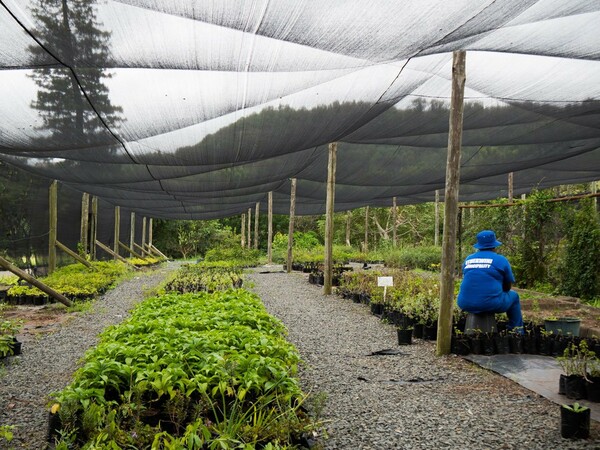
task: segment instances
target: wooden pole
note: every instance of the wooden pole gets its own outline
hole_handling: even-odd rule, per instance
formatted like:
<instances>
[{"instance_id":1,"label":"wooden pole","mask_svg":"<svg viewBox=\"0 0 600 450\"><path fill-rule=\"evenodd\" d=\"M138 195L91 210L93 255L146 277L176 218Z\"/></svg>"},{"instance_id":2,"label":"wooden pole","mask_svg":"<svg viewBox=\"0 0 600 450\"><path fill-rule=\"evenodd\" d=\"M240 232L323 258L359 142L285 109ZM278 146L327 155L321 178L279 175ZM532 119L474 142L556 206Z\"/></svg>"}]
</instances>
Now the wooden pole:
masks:
<instances>
[{"instance_id":1,"label":"wooden pole","mask_svg":"<svg viewBox=\"0 0 600 450\"><path fill-rule=\"evenodd\" d=\"M252 242L251 235L251 221L252 209L250 208L248 209L247 218L247 248L250 249L252 245L251 240Z\"/></svg>"},{"instance_id":2,"label":"wooden pole","mask_svg":"<svg viewBox=\"0 0 600 450\"><path fill-rule=\"evenodd\" d=\"M290 208L289 218L288 237L287 257L286 268L287 273L291 273L293 254L292 256L293 240L294 224L295 212L296 190L297 182L296 178L292 178L291 181Z\"/></svg>"},{"instance_id":3,"label":"wooden pole","mask_svg":"<svg viewBox=\"0 0 600 450\"><path fill-rule=\"evenodd\" d=\"M258 249L259 226L259 214L260 202L256 202L255 210L254 231L254 249Z\"/></svg>"},{"instance_id":4,"label":"wooden pole","mask_svg":"<svg viewBox=\"0 0 600 450\"><path fill-rule=\"evenodd\" d=\"M394 249L397 245L397 198L394 196L392 200L392 245Z\"/></svg>"},{"instance_id":5,"label":"wooden pole","mask_svg":"<svg viewBox=\"0 0 600 450\"><path fill-rule=\"evenodd\" d=\"M435 201L434 208L435 212L434 235L434 245L437 246L439 245L439 239L440 211L439 190L435 190Z\"/></svg>"},{"instance_id":6,"label":"wooden pole","mask_svg":"<svg viewBox=\"0 0 600 450\"><path fill-rule=\"evenodd\" d=\"M452 325L452 312L454 301L454 273L455 269L457 224L460 172L460 164L464 103L464 88L466 79L465 62L465 51L453 51L451 107L450 111L445 192L444 200L445 204L441 270L440 301L438 325L438 333L436 353L439 356L449 354L450 350Z\"/></svg>"},{"instance_id":7,"label":"wooden pole","mask_svg":"<svg viewBox=\"0 0 600 450\"><path fill-rule=\"evenodd\" d=\"M134 251L132 247L130 246L125 245L123 242L119 241L119 246L124 250L129 253L130 253L131 257L135 257L140 259L144 259L144 256L141 255ZM134 242L133 244L136 245L138 245Z\"/></svg>"},{"instance_id":8,"label":"wooden pole","mask_svg":"<svg viewBox=\"0 0 600 450\"><path fill-rule=\"evenodd\" d=\"M142 255L144 255L146 251L145 248L146 243L147 243L146 239L147 235L146 233L147 225L147 220L145 216L142 219L142 236L141 241Z\"/></svg>"},{"instance_id":9,"label":"wooden pole","mask_svg":"<svg viewBox=\"0 0 600 450\"><path fill-rule=\"evenodd\" d=\"M268 241L267 246L268 260L268 264L272 264L272 250L273 228L273 193L271 190L268 194Z\"/></svg>"},{"instance_id":10,"label":"wooden pole","mask_svg":"<svg viewBox=\"0 0 600 450\"><path fill-rule=\"evenodd\" d=\"M57 182L55 179L51 184L49 190L49 243L48 266L48 274L51 274L56 268L56 251L57 229L57 203L58 199L57 186Z\"/></svg>"},{"instance_id":11,"label":"wooden pole","mask_svg":"<svg viewBox=\"0 0 600 450\"><path fill-rule=\"evenodd\" d=\"M241 213L241 247L245 249L246 243L246 222L245 213Z\"/></svg>"},{"instance_id":12,"label":"wooden pole","mask_svg":"<svg viewBox=\"0 0 600 450\"><path fill-rule=\"evenodd\" d=\"M152 246L153 240L153 218L149 218L148 221L148 240L147 244L150 246Z\"/></svg>"},{"instance_id":13,"label":"wooden pole","mask_svg":"<svg viewBox=\"0 0 600 450\"><path fill-rule=\"evenodd\" d=\"M325 236L324 287L323 291L324 295L330 295L332 291L333 257L332 251L333 245L334 216L335 194L336 164L337 142L329 143L327 188L326 199L326 215Z\"/></svg>"},{"instance_id":14,"label":"wooden pole","mask_svg":"<svg viewBox=\"0 0 600 450\"><path fill-rule=\"evenodd\" d=\"M96 246L92 244L97 240L98 206L98 199L96 196L92 196L92 223L90 252L91 254L91 259L94 260L96 259Z\"/></svg>"},{"instance_id":15,"label":"wooden pole","mask_svg":"<svg viewBox=\"0 0 600 450\"><path fill-rule=\"evenodd\" d=\"M592 182L591 183L591 194L593 195L597 195L598 193L598 182L596 181ZM596 197L593 197L594 212L595 210L597 213L598 206L598 202Z\"/></svg>"},{"instance_id":16,"label":"wooden pole","mask_svg":"<svg viewBox=\"0 0 600 450\"><path fill-rule=\"evenodd\" d=\"M369 206L367 205L365 209L365 225L364 244L364 248L363 252L368 253L368 241L369 221Z\"/></svg>"},{"instance_id":17,"label":"wooden pole","mask_svg":"<svg viewBox=\"0 0 600 450\"><path fill-rule=\"evenodd\" d=\"M118 260L136 269L137 270L139 270L139 268L117 253L116 253L109 247L105 245L101 242L97 240L96 239L95 244L110 255L114 257L114 259Z\"/></svg>"},{"instance_id":18,"label":"wooden pole","mask_svg":"<svg viewBox=\"0 0 600 450\"><path fill-rule=\"evenodd\" d=\"M513 202L513 187L514 173L512 172L511 171L508 175L508 202L511 203Z\"/></svg>"},{"instance_id":19,"label":"wooden pole","mask_svg":"<svg viewBox=\"0 0 600 450\"><path fill-rule=\"evenodd\" d=\"M68 306L72 306L72 302L67 298L63 295L57 292L48 286L14 265L2 257L0 255L0 266L16 275L31 284L58 301Z\"/></svg>"},{"instance_id":20,"label":"wooden pole","mask_svg":"<svg viewBox=\"0 0 600 450\"><path fill-rule=\"evenodd\" d=\"M81 214L80 231L80 243L83 250L85 254L89 253L88 235L89 229L89 203L90 197L89 193L83 193L82 196Z\"/></svg>"},{"instance_id":21,"label":"wooden pole","mask_svg":"<svg viewBox=\"0 0 600 450\"><path fill-rule=\"evenodd\" d=\"M113 250L114 254L118 255L119 253L119 245L118 245L120 238L120 206L115 206L114 211L114 237ZM116 256L115 259L117 259Z\"/></svg>"},{"instance_id":22,"label":"wooden pole","mask_svg":"<svg viewBox=\"0 0 600 450\"><path fill-rule=\"evenodd\" d=\"M82 264L91 269L96 270L87 260L83 258L78 254L70 249L65 245L60 242L61 241L56 240L55 242L57 247Z\"/></svg>"},{"instance_id":23,"label":"wooden pole","mask_svg":"<svg viewBox=\"0 0 600 450\"><path fill-rule=\"evenodd\" d=\"M153 245L152 245L148 248L153 251L158 255L163 257L164 259L168 260L169 258L156 247Z\"/></svg>"},{"instance_id":24,"label":"wooden pole","mask_svg":"<svg viewBox=\"0 0 600 450\"><path fill-rule=\"evenodd\" d=\"M129 249L133 248L133 244L135 243L135 233L136 217L135 212L131 212L130 215L130 238ZM135 252L131 251L129 256L133 257L136 256Z\"/></svg>"},{"instance_id":25,"label":"wooden pole","mask_svg":"<svg viewBox=\"0 0 600 450\"><path fill-rule=\"evenodd\" d=\"M349 209L346 214L346 224L345 243L348 248L349 247L351 246L351 223L352 213Z\"/></svg>"}]
</instances>

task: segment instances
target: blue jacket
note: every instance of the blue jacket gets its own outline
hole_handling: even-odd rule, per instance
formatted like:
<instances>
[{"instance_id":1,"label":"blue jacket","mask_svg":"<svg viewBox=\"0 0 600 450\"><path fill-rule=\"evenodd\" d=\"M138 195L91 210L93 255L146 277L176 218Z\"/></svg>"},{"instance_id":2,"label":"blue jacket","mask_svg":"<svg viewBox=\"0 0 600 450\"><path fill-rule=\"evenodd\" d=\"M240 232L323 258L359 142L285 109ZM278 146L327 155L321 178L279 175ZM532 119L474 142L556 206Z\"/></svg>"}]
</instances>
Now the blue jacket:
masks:
<instances>
[{"instance_id":1,"label":"blue jacket","mask_svg":"<svg viewBox=\"0 0 600 450\"><path fill-rule=\"evenodd\" d=\"M461 310L477 313L483 311L488 311L502 304L503 298L505 294L503 290L503 283L514 283L515 279L509 262L507 258L493 251L486 250L482 250L468 256L463 265L463 280L461 284L458 299L458 305Z\"/></svg>"}]
</instances>

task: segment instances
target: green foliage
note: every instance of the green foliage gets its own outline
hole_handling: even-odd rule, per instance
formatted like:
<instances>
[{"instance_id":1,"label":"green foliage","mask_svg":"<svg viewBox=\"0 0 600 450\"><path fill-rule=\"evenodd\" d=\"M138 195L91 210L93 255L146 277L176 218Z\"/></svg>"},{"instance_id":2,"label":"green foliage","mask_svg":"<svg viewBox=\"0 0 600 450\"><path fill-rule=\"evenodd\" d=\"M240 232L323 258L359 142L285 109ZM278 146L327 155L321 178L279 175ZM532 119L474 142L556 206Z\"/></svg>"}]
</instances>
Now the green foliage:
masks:
<instances>
[{"instance_id":1,"label":"green foliage","mask_svg":"<svg viewBox=\"0 0 600 450\"><path fill-rule=\"evenodd\" d=\"M167 292L177 292L181 293L196 292L211 292L238 287L242 286L242 268L239 266L234 266L232 262L204 262L193 265L183 265L165 285L164 290Z\"/></svg>"},{"instance_id":2,"label":"green foliage","mask_svg":"<svg viewBox=\"0 0 600 450\"><path fill-rule=\"evenodd\" d=\"M116 261L101 261L97 262L91 262L95 270L91 270L79 263L61 267L46 277L39 280L58 292L72 299L77 299L90 298L99 294L112 287L119 281L128 274L131 273L131 269L123 263ZM43 297L47 295L35 287L17 285L10 288L8 292L9 296L17 296L24 295L36 297Z\"/></svg>"},{"instance_id":3,"label":"green foliage","mask_svg":"<svg viewBox=\"0 0 600 450\"><path fill-rule=\"evenodd\" d=\"M239 244L237 244L230 246L221 246L207 250L205 257L205 261L213 263L222 261L226 261L236 267L254 267L258 265L260 256L260 251L255 249L242 248Z\"/></svg>"},{"instance_id":4,"label":"green foliage","mask_svg":"<svg viewBox=\"0 0 600 450\"><path fill-rule=\"evenodd\" d=\"M580 209L575 215L571 226L565 251L564 261L561 272L561 292L566 295L590 299L600 296L600 225L591 200L580 202Z\"/></svg>"},{"instance_id":5,"label":"green foliage","mask_svg":"<svg viewBox=\"0 0 600 450\"><path fill-rule=\"evenodd\" d=\"M398 249L391 249L383 255L385 266L396 268L419 269L434 271L438 271L441 264L441 247L437 246L423 246L419 247L405 247Z\"/></svg>"},{"instance_id":6,"label":"green foliage","mask_svg":"<svg viewBox=\"0 0 600 450\"><path fill-rule=\"evenodd\" d=\"M301 408L304 397L296 378L299 356L295 348L284 339L285 329L281 322L267 314L259 298L244 290L230 290L211 294L169 294L148 299L136 307L130 318L102 333L99 344L87 353L82 367L75 373L73 383L54 395L62 422L61 444L73 448L166 448L276 448L292 444L292 439L314 427Z\"/></svg>"}]
</instances>

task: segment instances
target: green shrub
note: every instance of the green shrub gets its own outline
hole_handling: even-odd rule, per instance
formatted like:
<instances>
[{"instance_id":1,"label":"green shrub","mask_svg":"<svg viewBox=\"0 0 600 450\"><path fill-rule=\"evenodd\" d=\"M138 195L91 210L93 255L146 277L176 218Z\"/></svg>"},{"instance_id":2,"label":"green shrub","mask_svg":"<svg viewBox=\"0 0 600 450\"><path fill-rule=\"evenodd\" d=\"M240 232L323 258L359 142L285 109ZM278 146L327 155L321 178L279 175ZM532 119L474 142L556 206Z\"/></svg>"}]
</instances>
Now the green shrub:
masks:
<instances>
[{"instance_id":1,"label":"green shrub","mask_svg":"<svg viewBox=\"0 0 600 450\"><path fill-rule=\"evenodd\" d=\"M395 268L418 269L434 271L438 271L441 264L441 247L433 246L423 246L421 247L407 247L391 250L383 256L384 260L386 266Z\"/></svg>"}]
</instances>

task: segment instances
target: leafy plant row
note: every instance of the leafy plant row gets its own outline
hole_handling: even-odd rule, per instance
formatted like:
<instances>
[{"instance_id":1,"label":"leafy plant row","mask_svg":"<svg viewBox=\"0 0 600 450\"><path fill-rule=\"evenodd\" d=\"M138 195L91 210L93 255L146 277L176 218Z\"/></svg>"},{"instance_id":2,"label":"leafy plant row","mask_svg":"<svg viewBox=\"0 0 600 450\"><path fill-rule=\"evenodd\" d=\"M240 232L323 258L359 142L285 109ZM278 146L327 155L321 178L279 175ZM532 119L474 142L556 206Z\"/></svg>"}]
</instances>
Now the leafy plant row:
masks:
<instances>
[{"instance_id":1,"label":"leafy plant row","mask_svg":"<svg viewBox=\"0 0 600 450\"><path fill-rule=\"evenodd\" d=\"M241 287L243 282L242 275L242 268L233 266L227 263L212 263L208 262L182 266L175 274L173 278L166 283L164 288L166 292L177 292L181 293L196 292L212 292Z\"/></svg>"},{"instance_id":2,"label":"leafy plant row","mask_svg":"<svg viewBox=\"0 0 600 450\"><path fill-rule=\"evenodd\" d=\"M214 293L167 294L149 299L137 306L128 320L104 331L98 345L86 354L84 363L74 376L74 381L64 390L54 395L56 403L53 407L61 423L57 431L57 448L175 448L179 449L254 448L286 448L293 445L298 436L311 429L311 423L301 408L304 397L295 378L299 357L295 348L284 339L285 329L278 320L267 314L258 296L240 289Z\"/></svg>"},{"instance_id":3,"label":"leafy plant row","mask_svg":"<svg viewBox=\"0 0 600 450\"><path fill-rule=\"evenodd\" d=\"M361 297L359 301L372 304L385 304L387 309L400 312L417 323L432 324L438 319L440 291L440 283L439 274L420 271L413 271L387 268L380 270L345 272L341 275L339 293L346 297ZM387 287L385 301L383 288L378 286L378 280L380 276L393 276L393 287ZM454 306L454 314L457 319L461 312ZM459 281L455 285L455 293L458 293Z\"/></svg>"},{"instance_id":4,"label":"leafy plant row","mask_svg":"<svg viewBox=\"0 0 600 450\"><path fill-rule=\"evenodd\" d=\"M93 297L102 293L113 286L132 270L126 265L117 261L103 261L101 262L91 262L95 270L91 270L79 263L61 267L46 277L40 278L40 281L44 283L58 292L72 299L81 299ZM8 292L8 296L13 298L25 296L36 298L47 298L47 295L35 287L29 286L13 285Z\"/></svg>"}]
</instances>

